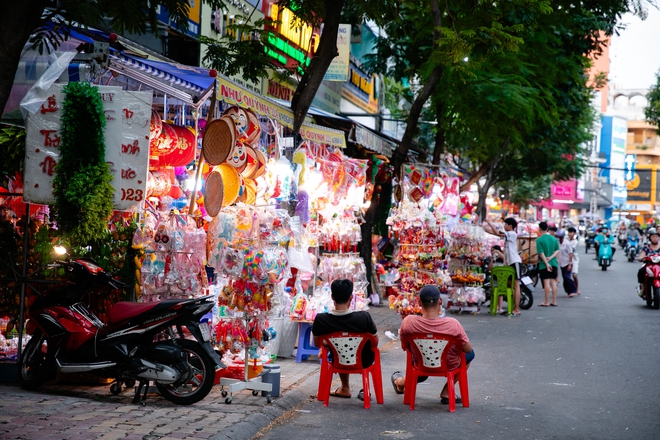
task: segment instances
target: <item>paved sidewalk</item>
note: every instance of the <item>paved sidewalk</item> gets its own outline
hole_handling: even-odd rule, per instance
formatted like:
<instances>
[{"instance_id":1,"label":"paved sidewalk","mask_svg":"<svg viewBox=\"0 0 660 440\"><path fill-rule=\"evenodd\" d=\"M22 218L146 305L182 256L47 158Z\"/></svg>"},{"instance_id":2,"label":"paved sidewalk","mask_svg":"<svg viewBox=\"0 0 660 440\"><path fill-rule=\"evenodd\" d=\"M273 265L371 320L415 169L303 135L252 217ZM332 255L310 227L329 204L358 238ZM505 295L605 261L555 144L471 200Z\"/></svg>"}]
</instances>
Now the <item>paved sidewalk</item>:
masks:
<instances>
[{"instance_id":1,"label":"paved sidewalk","mask_svg":"<svg viewBox=\"0 0 660 440\"><path fill-rule=\"evenodd\" d=\"M149 440L248 439L281 415L315 397L318 380L319 361L315 356L298 364L294 358L280 358L276 361L281 367L281 397L268 404L265 397L253 396L251 391L246 390L234 393L232 403L228 405L222 396L220 387L216 386L204 400L192 406L178 406L164 399L157 393L149 393L146 407L131 404L134 389L128 389L116 396L110 394L109 385L95 386L56 382L48 383L36 392L25 391L15 384L0 384L0 439L87 440L95 439L106 440ZM401 319L396 312L385 307L372 307L370 311L379 330L380 346L385 352L393 346L391 340L385 336L385 331L397 332Z\"/></svg>"}]
</instances>

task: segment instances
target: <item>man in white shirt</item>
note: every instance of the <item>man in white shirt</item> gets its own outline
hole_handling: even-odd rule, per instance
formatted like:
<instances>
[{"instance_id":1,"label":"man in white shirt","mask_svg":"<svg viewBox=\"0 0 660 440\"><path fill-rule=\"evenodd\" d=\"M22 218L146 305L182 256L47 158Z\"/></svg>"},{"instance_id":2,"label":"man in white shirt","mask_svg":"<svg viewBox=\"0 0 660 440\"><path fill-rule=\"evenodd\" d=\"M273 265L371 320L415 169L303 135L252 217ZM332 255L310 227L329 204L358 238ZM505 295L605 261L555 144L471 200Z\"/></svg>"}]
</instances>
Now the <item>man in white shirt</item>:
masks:
<instances>
[{"instance_id":1,"label":"man in white shirt","mask_svg":"<svg viewBox=\"0 0 660 440\"><path fill-rule=\"evenodd\" d=\"M578 276L579 258L578 250L579 240L576 229L573 227L569 227L567 230L567 239L569 243L573 248L572 269L571 274L576 287L576 291L577 295L580 295Z\"/></svg>"},{"instance_id":2,"label":"man in white shirt","mask_svg":"<svg viewBox=\"0 0 660 440\"><path fill-rule=\"evenodd\" d=\"M522 267L522 261L518 252L516 228L517 228L517 222L513 217L504 219L504 231L500 231L493 225L489 219L486 219L487 226L484 226L484 230L490 234L502 237L504 240L504 244L503 248L506 264L514 268L515 272L515 279L513 284L514 292L514 307L511 316L515 317L520 316L519 301L520 303L520 285L519 281L521 277ZM498 304L498 309L502 308Z\"/></svg>"},{"instance_id":3,"label":"man in white shirt","mask_svg":"<svg viewBox=\"0 0 660 440\"><path fill-rule=\"evenodd\" d=\"M574 297L576 293L576 287L572 277L572 268L574 252L573 248L569 242L565 237L566 234L564 230L558 230L555 235L559 242L559 253L557 259L562 272L563 282L563 286L569 297Z\"/></svg>"}]
</instances>

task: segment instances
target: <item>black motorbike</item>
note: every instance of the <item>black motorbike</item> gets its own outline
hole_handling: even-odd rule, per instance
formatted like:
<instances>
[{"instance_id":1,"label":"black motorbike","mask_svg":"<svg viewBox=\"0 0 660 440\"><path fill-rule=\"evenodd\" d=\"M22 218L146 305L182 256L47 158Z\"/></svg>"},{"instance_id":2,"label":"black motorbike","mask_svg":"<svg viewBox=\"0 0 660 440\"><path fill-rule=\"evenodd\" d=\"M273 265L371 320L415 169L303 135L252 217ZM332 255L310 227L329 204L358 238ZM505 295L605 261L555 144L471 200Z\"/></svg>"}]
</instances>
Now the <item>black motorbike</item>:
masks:
<instances>
[{"instance_id":1,"label":"black motorbike","mask_svg":"<svg viewBox=\"0 0 660 440\"><path fill-rule=\"evenodd\" d=\"M133 402L144 404L149 382L153 381L163 397L177 404L193 404L207 396L214 384L216 367L226 368L210 343L210 330L207 323L200 322L200 318L213 309L214 303L211 296L194 299L170 300L143 303L119 302L113 305L108 314L108 323L104 324L89 308L92 295L102 295L120 287L121 283L115 280L92 260L78 259L59 262L54 266L63 267L69 275L69 280L51 289L36 299L29 309L29 318L35 322L37 327L21 356L19 381L22 387L29 390L37 389L57 371L64 373L91 373L101 377L116 379L110 388L111 394L119 394L122 384L138 384ZM139 396L144 387L144 397Z\"/></svg>"},{"instance_id":2,"label":"black motorbike","mask_svg":"<svg viewBox=\"0 0 660 440\"><path fill-rule=\"evenodd\" d=\"M585 253L588 253L589 249L593 247L593 248L597 249L595 238L597 234L595 231L590 230L586 232L585 243Z\"/></svg>"},{"instance_id":3,"label":"black motorbike","mask_svg":"<svg viewBox=\"0 0 660 440\"><path fill-rule=\"evenodd\" d=\"M539 280L538 268L538 264L523 264L523 266L520 283L520 301L519 308L527 310L533 305L533 292Z\"/></svg>"},{"instance_id":4,"label":"black motorbike","mask_svg":"<svg viewBox=\"0 0 660 440\"><path fill-rule=\"evenodd\" d=\"M523 268L520 283L520 300L519 307L525 310L529 309L533 304L533 293L534 287L538 281L538 272L537 265L529 264L531 265L523 264ZM491 300L492 280L490 272L488 268L491 257L487 257L482 264L482 271L485 275L485 277L483 285L485 297L485 301L482 305ZM527 276L530 282L526 283L523 280Z\"/></svg>"}]
</instances>

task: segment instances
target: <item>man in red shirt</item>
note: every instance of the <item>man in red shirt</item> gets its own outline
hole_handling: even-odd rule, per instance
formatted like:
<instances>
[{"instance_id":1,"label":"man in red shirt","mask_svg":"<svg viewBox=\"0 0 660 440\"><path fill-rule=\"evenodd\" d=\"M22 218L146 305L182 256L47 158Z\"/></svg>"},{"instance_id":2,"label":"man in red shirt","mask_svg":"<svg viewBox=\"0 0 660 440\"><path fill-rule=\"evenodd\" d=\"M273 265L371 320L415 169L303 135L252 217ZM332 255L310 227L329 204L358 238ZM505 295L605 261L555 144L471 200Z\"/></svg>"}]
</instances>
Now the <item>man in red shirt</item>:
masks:
<instances>
[{"instance_id":1,"label":"man in red shirt","mask_svg":"<svg viewBox=\"0 0 660 440\"><path fill-rule=\"evenodd\" d=\"M450 317L441 317L442 303L439 290L434 284L421 287L419 295L422 308L422 316L412 315L407 316L403 321L399 331L400 337L413 333L434 333L457 337L462 343L462 349L466 354L466 363L470 363L474 357L474 352L467 336L460 322ZM403 394L405 382L405 378L399 370L392 374L391 380L396 393ZM448 369L454 369L460 365L460 356L455 346L448 354ZM442 404L449 404L447 385L445 384L440 395ZM428 376L420 376L417 382L424 382ZM461 404L461 398L457 397L456 402ZM459 380L457 375L454 380Z\"/></svg>"}]
</instances>

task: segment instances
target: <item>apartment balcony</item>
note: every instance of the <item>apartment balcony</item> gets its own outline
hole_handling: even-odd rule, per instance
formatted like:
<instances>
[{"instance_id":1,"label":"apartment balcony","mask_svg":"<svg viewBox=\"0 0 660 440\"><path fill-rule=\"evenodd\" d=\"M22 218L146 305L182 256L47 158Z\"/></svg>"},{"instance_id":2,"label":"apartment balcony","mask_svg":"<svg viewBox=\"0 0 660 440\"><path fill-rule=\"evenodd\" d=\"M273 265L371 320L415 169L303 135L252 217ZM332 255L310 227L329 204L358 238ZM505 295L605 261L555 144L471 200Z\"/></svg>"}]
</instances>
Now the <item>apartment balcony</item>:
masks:
<instances>
[{"instance_id":1,"label":"apartment balcony","mask_svg":"<svg viewBox=\"0 0 660 440\"><path fill-rule=\"evenodd\" d=\"M660 156L660 137L657 133L657 127L654 126L645 121L628 121L628 128L626 146L626 152L629 154L633 154L651 156Z\"/></svg>"}]
</instances>

